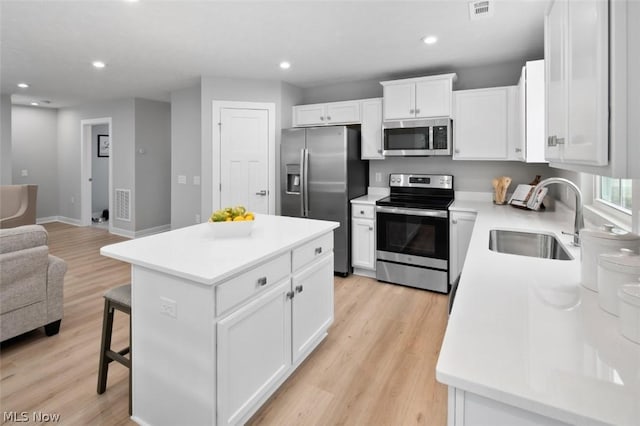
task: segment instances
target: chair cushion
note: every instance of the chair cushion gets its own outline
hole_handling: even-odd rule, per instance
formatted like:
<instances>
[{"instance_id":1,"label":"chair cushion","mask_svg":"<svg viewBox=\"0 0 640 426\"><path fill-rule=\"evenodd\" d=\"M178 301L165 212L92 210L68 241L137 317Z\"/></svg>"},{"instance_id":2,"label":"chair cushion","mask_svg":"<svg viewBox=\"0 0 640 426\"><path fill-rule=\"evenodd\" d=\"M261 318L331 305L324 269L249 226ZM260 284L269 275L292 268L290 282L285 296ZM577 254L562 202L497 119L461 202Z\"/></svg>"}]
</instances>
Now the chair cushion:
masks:
<instances>
[{"instance_id":1,"label":"chair cushion","mask_svg":"<svg viewBox=\"0 0 640 426\"><path fill-rule=\"evenodd\" d=\"M0 255L0 314L4 314L29 305L46 300L47 294L48 249L46 245Z\"/></svg>"},{"instance_id":2,"label":"chair cushion","mask_svg":"<svg viewBox=\"0 0 640 426\"><path fill-rule=\"evenodd\" d=\"M26 225L13 228L0 229L0 254L41 246L46 246L48 235L46 229L40 225Z\"/></svg>"},{"instance_id":3,"label":"chair cushion","mask_svg":"<svg viewBox=\"0 0 640 426\"><path fill-rule=\"evenodd\" d=\"M129 307L131 306L131 284L127 284L108 290L104 295L105 298L121 304L122 305Z\"/></svg>"}]
</instances>

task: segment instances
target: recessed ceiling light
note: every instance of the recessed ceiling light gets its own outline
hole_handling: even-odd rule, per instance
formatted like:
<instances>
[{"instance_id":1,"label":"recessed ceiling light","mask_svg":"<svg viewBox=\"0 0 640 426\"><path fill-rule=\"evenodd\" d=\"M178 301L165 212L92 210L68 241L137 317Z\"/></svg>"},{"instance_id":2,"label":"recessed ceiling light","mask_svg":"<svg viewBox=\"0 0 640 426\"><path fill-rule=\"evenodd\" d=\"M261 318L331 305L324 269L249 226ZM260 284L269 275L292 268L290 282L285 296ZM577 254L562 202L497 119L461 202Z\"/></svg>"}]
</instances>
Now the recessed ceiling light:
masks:
<instances>
[{"instance_id":1,"label":"recessed ceiling light","mask_svg":"<svg viewBox=\"0 0 640 426\"><path fill-rule=\"evenodd\" d=\"M104 62L100 61L96 61L92 62L93 67L100 69L104 68L107 65Z\"/></svg>"},{"instance_id":2,"label":"recessed ceiling light","mask_svg":"<svg viewBox=\"0 0 640 426\"><path fill-rule=\"evenodd\" d=\"M39 106L39 103L34 101L30 103L30 105L35 106Z\"/></svg>"},{"instance_id":3,"label":"recessed ceiling light","mask_svg":"<svg viewBox=\"0 0 640 426\"><path fill-rule=\"evenodd\" d=\"M290 62L284 61L279 64L279 65L281 69L289 69L291 66Z\"/></svg>"},{"instance_id":4,"label":"recessed ceiling light","mask_svg":"<svg viewBox=\"0 0 640 426\"><path fill-rule=\"evenodd\" d=\"M427 36L422 39L422 41L426 44L431 45L436 43L438 40L439 39L435 36Z\"/></svg>"},{"instance_id":5,"label":"recessed ceiling light","mask_svg":"<svg viewBox=\"0 0 640 426\"><path fill-rule=\"evenodd\" d=\"M28 88L29 86L29 84L25 83L19 83L16 85L20 88Z\"/></svg>"}]
</instances>

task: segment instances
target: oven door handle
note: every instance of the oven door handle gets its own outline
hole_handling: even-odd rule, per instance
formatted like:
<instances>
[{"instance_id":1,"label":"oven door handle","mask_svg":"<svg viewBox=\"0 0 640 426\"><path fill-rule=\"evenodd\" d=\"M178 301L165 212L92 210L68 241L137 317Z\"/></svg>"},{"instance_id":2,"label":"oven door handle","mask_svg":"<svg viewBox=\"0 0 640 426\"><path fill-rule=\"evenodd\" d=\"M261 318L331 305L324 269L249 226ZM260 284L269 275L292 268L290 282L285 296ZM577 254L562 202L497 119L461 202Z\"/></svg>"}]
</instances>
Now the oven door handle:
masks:
<instances>
[{"instance_id":1,"label":"oven door handle","mask_svg":"<svg viewBox=\"0 0 640 426\"><path fill-rule=\"evenodd\" d=\"M448 214L446 210L428 210L408 209L392 207L380 206L376 206L376 212L395 214L399 214L415 216L435 217L442 218L447 218Z\"/></svg>"}]
</instances>

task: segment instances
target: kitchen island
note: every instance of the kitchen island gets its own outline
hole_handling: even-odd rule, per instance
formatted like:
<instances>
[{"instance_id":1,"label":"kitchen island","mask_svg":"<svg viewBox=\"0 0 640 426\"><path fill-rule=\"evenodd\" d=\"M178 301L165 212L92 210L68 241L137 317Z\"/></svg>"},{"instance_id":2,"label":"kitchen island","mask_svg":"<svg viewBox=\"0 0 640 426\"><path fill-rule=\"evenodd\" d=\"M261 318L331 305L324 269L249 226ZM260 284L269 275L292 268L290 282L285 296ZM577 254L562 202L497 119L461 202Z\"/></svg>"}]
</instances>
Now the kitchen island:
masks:
<instances>
[{"instance_id":1,"label":"kitchen island","mask_svg":"<svg viewBox=\"0 0 640 426\"><path fill-rule=\"evenodd\" d=\"M561 234L573 230L573 212L558 202L555 212L538 212L521 210L508 206L496 206L489 202L456 201L450 210L477 212L477 217L436 369L436 378L449 387L448 425L599 425L603 424L640 425L640 346L623 337L618 330L618 319L599 308L596 293L581 286L580 249L571 245L572 237ZM559 239L573 258L569 260L544 259L496 252L489 249L489 235L491 229L504 229L549 232Z\"/></svg>"},{"instance_id":2,"label":"kitchen island","mask_svg":"<svg viewBox=\"0 0 640 426\"><path fill-rule=\"evenodd\" d=\"M140 424L157 425L188 425L237 424L247 421L323 339L333 320L333 232L340 224L333 222L257 214L250 237L218 238L212 232L213 224L205 223L103 247L100 254L130 263L132 267L132 304L133 420Z\"/></svg>"}]
</instances>

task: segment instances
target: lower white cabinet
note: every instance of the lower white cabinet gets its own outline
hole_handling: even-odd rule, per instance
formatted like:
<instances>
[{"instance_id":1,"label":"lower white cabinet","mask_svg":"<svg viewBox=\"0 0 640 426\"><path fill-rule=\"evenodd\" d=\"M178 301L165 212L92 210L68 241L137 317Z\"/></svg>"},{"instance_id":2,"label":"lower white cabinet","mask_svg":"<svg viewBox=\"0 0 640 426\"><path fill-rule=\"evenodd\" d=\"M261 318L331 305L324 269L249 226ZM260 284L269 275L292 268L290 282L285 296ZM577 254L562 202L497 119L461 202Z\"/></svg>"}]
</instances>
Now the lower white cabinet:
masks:
<instances>
[{"instance_id":1,"label":"lower white cabinet","mask_svg":"<svg viewBox=\"0 0 640 426\"><path fill-rule=\"evenodd\" d=\"M374 277L376 266L376 235L375 206L365 203L352 202L352 226L351 245L352 265L356 274Z\"/></svg>"},{"instance_id":2,"label":"lower white cabinet","mask_svg":"<svg viewBox=\"0 0 640 426\"><path fill-rule=\"evenodd\" d=\"M220 320L217 327L217 343L218 351L217 368L218 424L236 424L261 397L284 376L291 364L291 300L288 295L291 290L290 280L286 279L255 300Z\"/></svg>"},{"instance_id":3,"label":"lower white cabinet","mask_svg":"<svg viewBox=\"0 0 640 426\"><path fill-rule=\"evenodd\" d=\"M332 253L294 274L292 278L292 293L289 293L292 301L292 354L293 364L296 365L301 362L323 336L329 326L333 321L333 275L334 257Z\"/></svg>"},{"instance_id":4,"label":"lower white cabinet","mask_svg":"<svg viewBox=\"0 0 640 426\"><path fill-rule=\"evenodd\" d=\"M450 280L452 285L462 271L470 241L477 214L473 212L468 212L450 211Z\"/></svg>"},{"instance_id":5,"label":"lower white cabinet","mask_svg":"<svg viewBox=\"0 0 640 426\"><path fill-rule=\"evenodd\" d=\"M244 302L228 313L224 313L217 323L217 425L227 425L243 423L292 371L316 346L325 336L334 318L333 279L334 254L332 250L333 236L330 232L307 243L286 254L286 261L280 256L218 286L216 297L217 301L227 300L225 285L231 284L234 288L247 284L255 290L253 294L247 293ZM270 277L286 277L275 283L270 282Z\"/></svg>"}]
</instances>

